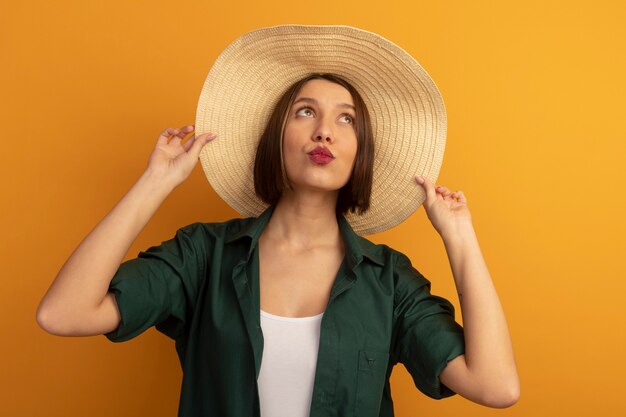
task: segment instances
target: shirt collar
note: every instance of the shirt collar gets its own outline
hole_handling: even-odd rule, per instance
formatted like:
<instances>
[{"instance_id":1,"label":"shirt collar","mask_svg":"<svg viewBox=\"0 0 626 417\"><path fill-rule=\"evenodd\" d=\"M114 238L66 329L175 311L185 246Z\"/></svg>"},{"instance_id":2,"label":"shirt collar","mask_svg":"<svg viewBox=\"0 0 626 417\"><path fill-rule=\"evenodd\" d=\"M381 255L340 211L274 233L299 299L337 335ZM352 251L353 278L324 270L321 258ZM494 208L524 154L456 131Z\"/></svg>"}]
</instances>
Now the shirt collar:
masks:
<instances>
[{"instance_id":1,"label":"shirt collar","mask_svg":"<svg viewBox=\"0 0 626 417\"><path fill-rule=\"evenodd\" d=\"M361 263L364 257L380 265L384 263L380 250L376 250L376 246L366 239L357 235L343 215L338 215L337 218L340 232L344 242L348 265L352 270ZM247 237L251 238L248 253L248 260L257 245L261 234L268 222L274 210L274 206L270 206L256 218L251 218L240 229L227 239L228 243Z\"/></svg>"}]
</instances>

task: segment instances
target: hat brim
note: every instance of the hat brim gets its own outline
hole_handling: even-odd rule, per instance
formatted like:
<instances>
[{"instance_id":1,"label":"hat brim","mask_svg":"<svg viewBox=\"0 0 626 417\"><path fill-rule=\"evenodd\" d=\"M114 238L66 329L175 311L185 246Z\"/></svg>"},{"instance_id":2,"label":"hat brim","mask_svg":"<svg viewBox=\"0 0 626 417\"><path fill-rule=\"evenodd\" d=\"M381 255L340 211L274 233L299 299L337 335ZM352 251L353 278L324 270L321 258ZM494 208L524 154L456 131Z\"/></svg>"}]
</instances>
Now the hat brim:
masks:
<instances>
[{"instance_id":1,"label":"hat brim","mask_svg":"<svg viewBox=\"0 0 626 417\"><path fill-rule=\"evenodd\" d=\"M205 146L200 155L201 165L212 187L235 211L248 216L257 216L268 207L254 194L253 167L257 144L276 103L289 86L311 73L334 73L344 78L358 90L369 110L376 149L370 210L362 215L347 213L346 218L356 233L362 235L381 232L397 225L410 216L425 200L423 189L414 180L415 175L423 175L435 183L442 163L446 138L446 113L442 98L432 79L412 56L393 43L374 33L347 26L284 25L256 30L243 35L228 46L216 60L207 77L200 95L196 118L196 133L217 132L220 137Z\"/></svg>"}]
</instances>

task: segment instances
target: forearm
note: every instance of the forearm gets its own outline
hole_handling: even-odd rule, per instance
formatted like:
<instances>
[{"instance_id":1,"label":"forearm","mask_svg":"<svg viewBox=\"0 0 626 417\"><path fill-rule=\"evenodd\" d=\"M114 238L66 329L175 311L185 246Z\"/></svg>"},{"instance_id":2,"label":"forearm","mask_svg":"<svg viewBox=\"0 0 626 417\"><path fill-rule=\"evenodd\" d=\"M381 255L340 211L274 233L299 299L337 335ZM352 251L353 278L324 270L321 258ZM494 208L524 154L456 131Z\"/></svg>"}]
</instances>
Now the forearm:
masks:
<instances>
[{"instance_id":1,"label":"forearm","mask_svg":"<svg viewBox=\"0 0 626 417\"><path fill-rule=\"evenodd\" d=\"M518 390L518 378L512 345L503 309L480 249L476 235L470 222L453 236L443 236L444 241L459 297L463 319L466 346L465 359L468 372L477 384L481 384L491 392L495 389Z\"/></svg>"},{"instance_id":2,"label":"forearm","mask_svg":"<svg viewBox=\"0 0 626 417\"><path fill-rule=\"evenodd\" d=\"M158 177L146 171L106 217L101 220L98 224L78 246L65 263L57 275L40 304L37 315L41 321L65 322L85 315L98 308L107 293L110 282L132 243L173 188Z\"/></svg>"}]
</instances>

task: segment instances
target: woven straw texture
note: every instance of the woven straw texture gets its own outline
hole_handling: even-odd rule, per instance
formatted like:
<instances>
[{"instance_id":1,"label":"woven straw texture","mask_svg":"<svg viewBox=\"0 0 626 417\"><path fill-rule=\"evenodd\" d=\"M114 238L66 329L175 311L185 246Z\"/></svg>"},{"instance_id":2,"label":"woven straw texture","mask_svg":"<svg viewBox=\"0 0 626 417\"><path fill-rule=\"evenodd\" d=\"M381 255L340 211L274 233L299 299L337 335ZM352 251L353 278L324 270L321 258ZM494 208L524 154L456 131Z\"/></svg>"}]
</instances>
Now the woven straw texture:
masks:
<instances>
[{"instance_id":1,"label":"woven straw texture","mask_svg":"<svg viewBox=\"0 0 626 417\"><path fill-rule=\"evenodd\" d=\"M275 104L286 89L296 81L314 72L335 73L350 82L362 96L370 113L376 148L371 206L369 211L363 215L349 213L345 216L357 234L364 235L380 232L396 226L410 216L425 200L424 192L414 179L415 175L422 175L435 183L442 163L446 137L446 114L442 98L433 81L416 60L398 46L376 34L349 26L320 26L286 25L255 30L240 37L227 47L216 60L207 77L200 95L196 118L196 133L217 132L219 137L205 146L200 155L202 167L212 187L235 211L248 216L258 216L267 206L254 193L253 166L257 144Z\"/></svg>"}]
</instances>

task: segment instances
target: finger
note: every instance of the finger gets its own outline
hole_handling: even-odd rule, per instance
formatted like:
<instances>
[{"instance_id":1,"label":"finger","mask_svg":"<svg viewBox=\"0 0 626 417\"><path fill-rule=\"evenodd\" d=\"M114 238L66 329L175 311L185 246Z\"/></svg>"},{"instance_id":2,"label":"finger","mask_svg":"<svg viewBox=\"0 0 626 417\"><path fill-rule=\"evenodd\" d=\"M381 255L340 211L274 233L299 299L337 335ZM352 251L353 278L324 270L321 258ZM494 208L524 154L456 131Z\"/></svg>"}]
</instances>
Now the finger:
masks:
<instances>
[{"instance_id":1,"label":"finger","mask_svg":"<svg viewBox=\"0 0 626 417\"><path fill-rule=\"evenodd\" d=\"M174 128L167 128L162 132L157 140L158 145L159 144L167 144L168 141L170 137L178 133L178 129Z\"/></svg>"},{"instance_id":2,"label":"finger","mask_svg":"<svg viewBox=\"0 0 626 417\"><path fill-rule=\"evenodd\" d=\"M207 133L199 136L194 135L191 137L182 145L185 152L188 152L196 141L199 140L205 140L204 136L212 136L207 140L211 140L217 135L215 135L211 133Z\"/></svg>"},{"instance_id":3,"label":"finger","mask_svg":"<svg viewBox=\"0 0 626 417\"><path fill-rule=\"evenodd\" d=\"M458 197L458 201L461 203L467 203L467 199L463 192L459 190L458 189L456 193Z\"/></svg>"},{"instance_id":4,"label":"finger","mask_svg":"<svg viewBox=\"0 0 626 417\"><path fill-rule=\"evenodd\" d=\"M433 184L427 177L423 176L415 176L416 180L424 189L426 193L426 198L429 202L430 201L434 200L436 197L436 192Z\"/></svg>"},{"instance_id":5,"label":"finger","mask_svg":"<svg viewBox=\"0 0 626 417\"><path fill-rule=\"evenodd\" d=\"M178 129L178 133L169 141L169 143L175 146L177 146L181 144L181 143L188 134L193 131L193 126L189 125L181 127L182 128Z\"/></svg>"},{"instance_id":6,"label":"finger","mask_svg":"<svg viewBox=\"0 0 626 417\"><path fill-rule=\"evenodd\" d=\"M181 127L181 131L178 136L182 137L181 138L181 142L188 135L194 131L195 126L193 125L189 125ZM184 151L186 152L189 150L195 139L195 135L193 135L188 138L187 139L182 146Z\"/></svg>"},{"instance_id":7,"label":"finger","mask_svg":"<svg viewBox=\"0 0 626 417\"><path fill-rule=\"evenodd\" d=\"M194 159L198 158L201 151L205 144L211 141L217 137L217 134L211 133L201 135L195 139L193 144L189 152Z\"/></svg>"},{"instance_id":8,"label":"finger","mask_svg":"<svg viewBox=\"0 0 626 417\"><path fill-rule=\"evenodd\" d=\"M184 151L187 152L189 151L193 144L196 140L197 139L195 135L193 135L193 136L186 140L184 144L182 146Z\"/></svg>"},{"instance_id":9,"label":"finger","mask_svg":"<svg viewBox=\"0 0 626 417\"><path fill-rule=\"evenodd\" d=\"M188 134L194 130L194 126L190 125L186 125L188 126L184 126L179 129L180 130L178 134L176 135L178 136L182 138L183 138Z\"/></svg>"},{"instance_id":10,"label":"finger","mask_svg":"<svg viewBox=\"0 0 626 417\"><path fill-rule=\"evenodd\" d=\"M447 197L451 195L451 193L447 187L440 185L436 187L435 186L436 191L440 193L445 197Z\"/></svg>"}]
</instances>

